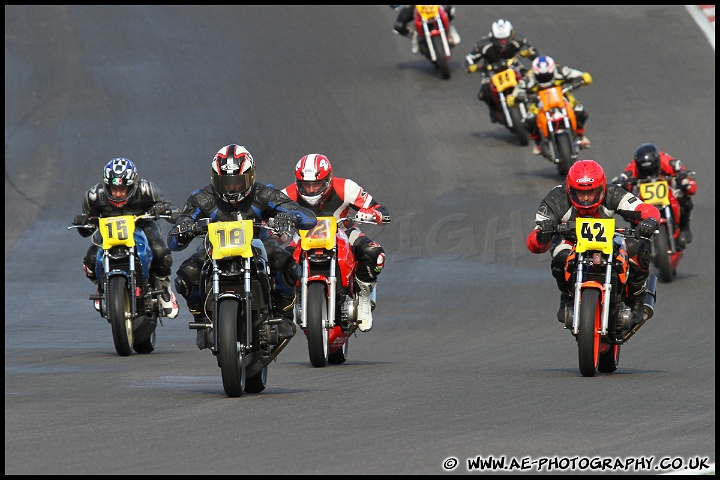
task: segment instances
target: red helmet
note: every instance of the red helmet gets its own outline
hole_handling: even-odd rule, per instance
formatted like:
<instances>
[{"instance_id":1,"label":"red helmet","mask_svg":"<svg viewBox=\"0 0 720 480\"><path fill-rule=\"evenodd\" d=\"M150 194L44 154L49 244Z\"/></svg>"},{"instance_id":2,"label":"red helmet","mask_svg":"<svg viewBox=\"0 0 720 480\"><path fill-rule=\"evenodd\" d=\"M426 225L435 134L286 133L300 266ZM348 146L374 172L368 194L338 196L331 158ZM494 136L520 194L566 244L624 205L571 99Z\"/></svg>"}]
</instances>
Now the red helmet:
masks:
<instances>
[{"instance_id":1,"label":"red helmet","mask_svg":"<svg viewBox=\"0 0 720 480\"><path fill-rule=\"evenodd\" d=\"M589 215L595 212L602 202L604 198L606 190L606 177L602 168L595 160L579 160L571 166L568 172L565 184L570 201L580 215Z\"/></svg>"},{"instance_id":2,"label":"red helmet","mask_svg":"<svg viewBox=\"0 0 720 480\"><path fill-rule=\"evenodd\" d=\"M319 154L308 154L299 160L295 168L296 184L298 192L305 202L311 205L316 205L320 200L325 198L331 190L331 185L333 176L331 163L325 155Z\"/></svg>"}]
</instances>

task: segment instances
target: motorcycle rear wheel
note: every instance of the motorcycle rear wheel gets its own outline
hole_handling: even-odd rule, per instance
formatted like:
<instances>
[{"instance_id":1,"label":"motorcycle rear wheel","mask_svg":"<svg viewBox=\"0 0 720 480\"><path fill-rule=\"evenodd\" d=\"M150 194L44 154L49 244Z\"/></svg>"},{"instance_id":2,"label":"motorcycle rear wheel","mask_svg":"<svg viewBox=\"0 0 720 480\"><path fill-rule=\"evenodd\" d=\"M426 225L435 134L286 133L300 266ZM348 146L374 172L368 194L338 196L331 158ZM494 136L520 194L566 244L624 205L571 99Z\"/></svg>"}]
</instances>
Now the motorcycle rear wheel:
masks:
<instances>
[{"instance_id":1,"label":"motorcycle rear wheel","mask_svg":"<svg viewBox=\"0 0 720 480\"><path fill-rule=\"evenodd\" d=\"M313 282L308 285L307 292L307 336L309 357L311 364L315 367L323 367L328 363L329 345L329 331L325 328L325 324L328 317L328 301L325 291L324 285L318 282Z\"/></svg>"},{"instance_id":2,"label":"motorcycle rear wheel","mask_svg":"<svg viewBox=\"0 0 720 480\"><path fill-rule=\"evenodd\" d=\"M333 364L340 364L344 363L347 359L349 346L348 347L349 339L348 337L345 342L341 348L337 351L329 355L328 359L328 363Z\"/></svg>"},{"instance_id":3,"label":"motorcycle rear wheel","mask_svg":"<svg viewBox=\"0 0 720 480\"><path fill-rule=\"evenodd\" d=\"M238 321L239 301L233 298L228 298L220 301L217 323L218 328L216 341L219 349L218 361L221 371L223 386L226 394L230 397L241 397L246 385L246 368L244 360L244 349L240 347L241 339L238 334Z\"/></svg>"},{"instance_id":4,"label":"motorcycle rear wheel","mask_svg":"<svg viewBox=\"0 0 720 480\"><path fill-rule=\"evenodd\" d=\"M520 145L525 146L529 145L529 134L522 120L521 113L518 108L508 108L513 125L512 130L518 138Z\"/></svg>"},{"instance_id":5,"label":"motorcycle rear wheel","mask_svg":"<svg viewBox=\"0 0 720 480\"><path fill-rule=\"evenodd\" d=\"M659 273L659 277L662 282L669 283L673 281L673 273L671 264L670 255L668 251L669 247L669 243L668 232L665 225L661 225L654 239L655 245L655 263Z\"/></svg>"},{"instance_id":6,"label":"motorcycle rear wheel","mask_svg":"<svg viewBox=\"0 0 720 480\"><path fill-rule=\"evenodd\" d=\"M620 345L610 345L608 351L600 356L599 361L598 367L598 371L602 373L611 373L617 370L619 363Z\"/></svg>"},{"instance_id":7,"label":"motorcycle rear wheel","mask_svg":"<svg viewBox=\"0 0 720 480\"><path fill-rule=\"evenodd\" d=\"M598 369L599 363L600 333L599 334L600 324L601 307L600 298L600 291L593 289L587 289L582 292L579 316L579 332L577 337L578 343L579 371L584 377L590 377L595 376Z\"/></svg>"},{"instance_id":8,"label":"motorcycle rear wheel","mask_svg":"<svg viewBox=\"0 0 720 480\"><path fill-rule=\"evenodd\" d=\"M108 319L111 325L114 344L117 354L121 356L128 356L132 353L133 337L133 323L130 317L130 297L127 286L127 279L123 276L118 275L110 278L109 282L107 295L108 309Z\"/></svg>"},{"instance_id":9,"label":"motorcycle rear wheel","mask_svg":"<svg viewBox=\"0 0 720 480\"><path fill-rule=\"evenodd\" d=\"M244 390L247 393L258 393L262 392L265 388L268 374L268 365L265 365L259 372L252 376L247 379L246 384Z\"/></svg>"}]
</instances>

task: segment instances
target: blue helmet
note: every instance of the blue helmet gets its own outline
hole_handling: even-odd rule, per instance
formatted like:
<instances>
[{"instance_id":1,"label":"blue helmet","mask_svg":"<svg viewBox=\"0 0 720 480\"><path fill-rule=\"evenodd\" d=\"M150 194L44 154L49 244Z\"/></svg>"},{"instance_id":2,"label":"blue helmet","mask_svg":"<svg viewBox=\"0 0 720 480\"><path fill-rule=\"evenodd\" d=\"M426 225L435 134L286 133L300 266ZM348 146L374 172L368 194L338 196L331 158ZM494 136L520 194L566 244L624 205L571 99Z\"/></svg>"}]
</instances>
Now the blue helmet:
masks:
<instances>
[{"instance_id":1,"label":"blue helmet","mask_svg":"<svg viewBox=\"0 0 720 480\"><path fill-rule=\"evenodd\" d=\"M126 205L128 201L136 191L138 182L138 173L135 164L130 160L126 158L114 158L106 164L103 170L103 188L108 199L116 207L122 207Z\"/></svg>"}]
</instances>

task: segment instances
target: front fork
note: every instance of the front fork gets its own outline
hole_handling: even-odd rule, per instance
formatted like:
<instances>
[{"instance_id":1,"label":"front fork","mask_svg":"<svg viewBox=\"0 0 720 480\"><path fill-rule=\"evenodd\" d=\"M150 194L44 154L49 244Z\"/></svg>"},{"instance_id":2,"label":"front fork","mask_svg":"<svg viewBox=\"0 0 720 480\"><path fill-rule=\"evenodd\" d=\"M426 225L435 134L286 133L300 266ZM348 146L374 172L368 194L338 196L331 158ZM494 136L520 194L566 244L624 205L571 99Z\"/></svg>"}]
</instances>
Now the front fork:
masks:
<instances>
[{"instance_id":1,"label":"front fork","mask_svg":"<svg viewBox=\"0 0 720 480\"><path fill-rule=\"evenodd\" d=\"M579 322L581 295L583 291L590 288L594 288L600 290L600 301L602 306L600 328L600 335L607 336L609 314L611 286L612 274L612 255L604 256L603 261L606 267L604 283L602 284L591 281L583 282L583 267L586 263L584 253L579 253L577 260L574 298L572 334L576 336L579 332Z\"/></svg>"}]
</instances>

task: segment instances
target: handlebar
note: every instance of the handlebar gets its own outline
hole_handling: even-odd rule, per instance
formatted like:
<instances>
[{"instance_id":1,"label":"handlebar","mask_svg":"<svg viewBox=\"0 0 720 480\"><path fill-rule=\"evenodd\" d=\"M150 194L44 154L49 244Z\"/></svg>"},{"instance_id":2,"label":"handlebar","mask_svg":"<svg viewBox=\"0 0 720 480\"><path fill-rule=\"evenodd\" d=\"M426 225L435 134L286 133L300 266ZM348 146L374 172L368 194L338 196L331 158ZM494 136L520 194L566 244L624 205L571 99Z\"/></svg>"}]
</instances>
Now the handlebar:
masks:
<instances>
[{"instance_id":1,"label":"handlebar","mask_svg":"<svg viewBox=\"0 0 720 480\"><path fill-rule=\"evenodd\" d=\"M81 214L75 217L84 217L84 223L82 224L74 223L66 228L69 230L72 229L80 229L82 228L92 230L97 230L101 216L88 216L85 214ZM152 219L156 220L161 218L170 220L180 211L176 209L174 210L166 210L165 213L157 215L156 214L147 212L139 215L133 215L135 220Z\"/></svg>"}]
</instances>

